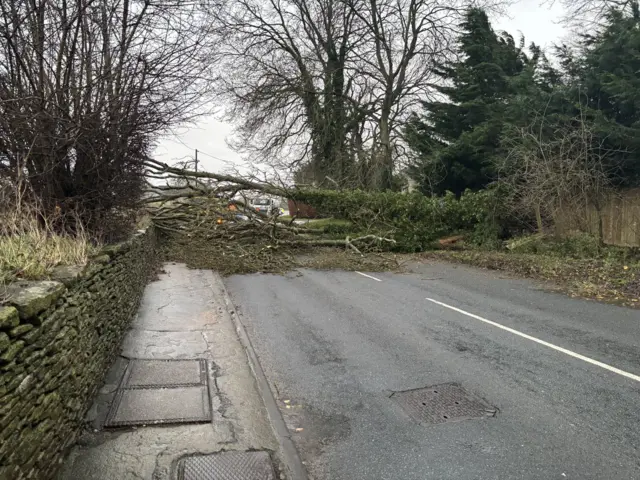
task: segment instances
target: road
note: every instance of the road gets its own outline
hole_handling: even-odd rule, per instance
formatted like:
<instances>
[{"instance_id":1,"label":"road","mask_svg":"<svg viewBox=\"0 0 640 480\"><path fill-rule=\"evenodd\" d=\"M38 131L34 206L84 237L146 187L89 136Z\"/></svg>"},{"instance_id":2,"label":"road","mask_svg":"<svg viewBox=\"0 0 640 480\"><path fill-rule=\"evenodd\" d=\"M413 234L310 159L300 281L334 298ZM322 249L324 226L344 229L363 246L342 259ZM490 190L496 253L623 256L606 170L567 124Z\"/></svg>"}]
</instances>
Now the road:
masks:
<instances>
[{"instance_id":1,"label":"road","mask_svg":"<svg viewBox=\"0 0 640 480\"><path fill-rule=\"evenodd\" d=\"M229 277L226 283L312 480L536 479L640 479L640 312L549 293L529 281L505 278L496 273L445 264L435 263L415 266L411 274L301 270L284 276L254 275ZM497 409L496 416L435 424L416 423L391 395L395 392L454 383Z\"/></svg>"}]
</instances>

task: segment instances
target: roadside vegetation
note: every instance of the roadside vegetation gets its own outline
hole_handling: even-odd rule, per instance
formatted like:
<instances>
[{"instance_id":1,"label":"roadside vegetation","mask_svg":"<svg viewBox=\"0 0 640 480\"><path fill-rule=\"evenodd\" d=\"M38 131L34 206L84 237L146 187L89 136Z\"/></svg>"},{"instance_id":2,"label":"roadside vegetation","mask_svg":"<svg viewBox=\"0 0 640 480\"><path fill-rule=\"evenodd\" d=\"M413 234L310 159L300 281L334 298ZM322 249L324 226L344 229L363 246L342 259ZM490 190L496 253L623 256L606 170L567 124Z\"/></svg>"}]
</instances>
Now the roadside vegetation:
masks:
<instances>
[{"instance_id":1,"label":"roadside vegetation","mask_svg":"<svg viewBox=\"0 0 640 480\"><path fill-rule=\"evenodd\" d=\"M0 237L0 286L15 280L32 280L47 279L55 267L63 265L84 265L95 248L85 237L55 234L36 226L26 231Z\"/></svg>"},{"instance_id":2,"label":"roadside vegetation","mask_svg":"<svg viewBox=\"0 0 640 480\"><path fill-rule=\"evenodd\" d=\"M28 201L25 192L5 188L0 194L2 200L0 230L0 287L16 280L34 280L48 278L55 267L63 265L84 265L97 248L97 244L91 240L79 222L74 222L76 231L67 231L56 229L55 223L63 220L54 216L47 218L32 199Z\"/></svg>"},{"instance_id":3,"label":"roadside vegetation","mask_svg":"<svg viewBox=\"0 0 640 480\"><path fill-rule=\"evenodd\" d=\"M609 302L635 308L640 307L640 250L634 249L599 245L597 238L587 234L581 234L574 237L561 239L551 236L532 235L518 238L506 243L505 248L488 250L467 245L459 245L451 249L435 250L424 254L424 259L445 260L495 270L544 281L547 287L574 296Z\"/></svg>"}]
</instances>

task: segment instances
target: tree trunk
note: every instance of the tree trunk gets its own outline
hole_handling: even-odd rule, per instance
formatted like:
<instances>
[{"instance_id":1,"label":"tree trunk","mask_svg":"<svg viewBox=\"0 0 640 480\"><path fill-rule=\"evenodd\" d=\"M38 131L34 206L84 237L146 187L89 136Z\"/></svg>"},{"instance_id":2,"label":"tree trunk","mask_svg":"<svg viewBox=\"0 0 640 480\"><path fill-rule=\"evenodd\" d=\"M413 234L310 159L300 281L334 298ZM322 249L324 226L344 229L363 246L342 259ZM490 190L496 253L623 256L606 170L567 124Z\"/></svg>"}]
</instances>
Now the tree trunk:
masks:
<instances>
[{"instance_id":1,"label":"tree trunk","mask_svg":"<svg viewBox=\"0 0 640 480\"><path fill-rule=\"evenodd\" d=\"M535 207L535 212L537 228L538 233L542 234L544 231L543 223L541 213L541 209L540 204L536 204Z\"/></svg>"},{"instance_id":2,"label":"tree trunk","mask_svg":"<svg viewBox=\"0 0 640 480\"><path fill-rule=\"evenodd\" d=\"M390 111L383 109L380 121L380 138L381 148L379 154L380 182L379 186L381 190L391 189L393 185L393 162L390 141L390 130L389 123Z\"/></svg>"}]
</instances>

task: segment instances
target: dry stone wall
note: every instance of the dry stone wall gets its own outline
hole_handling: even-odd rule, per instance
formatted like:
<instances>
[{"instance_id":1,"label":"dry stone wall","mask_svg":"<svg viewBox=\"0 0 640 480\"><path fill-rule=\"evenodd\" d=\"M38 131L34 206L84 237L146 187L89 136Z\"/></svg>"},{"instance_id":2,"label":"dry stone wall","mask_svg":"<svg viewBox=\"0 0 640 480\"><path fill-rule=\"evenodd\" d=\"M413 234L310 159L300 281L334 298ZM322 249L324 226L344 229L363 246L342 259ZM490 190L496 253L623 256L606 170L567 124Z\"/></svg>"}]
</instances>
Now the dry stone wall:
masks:
<instances>
[{"instance_id":1,"label":"dry stone wall","mask_svg":"<svg viewBox=\"0 0 640 480\"><path fill-rule=\"evenodd\" d=\"M155 264L155 235L152 228L139 232L127 242L105 248L85 267L65 267L57 269L53 280L37 282L18 282L8 286L7 299L0 307L0 480L39 479L53 478L67 450L74 442L82 426L84 416L108 368L118 353L123 336L137 310L144 287Z\"/></svg>"}]
</instances>

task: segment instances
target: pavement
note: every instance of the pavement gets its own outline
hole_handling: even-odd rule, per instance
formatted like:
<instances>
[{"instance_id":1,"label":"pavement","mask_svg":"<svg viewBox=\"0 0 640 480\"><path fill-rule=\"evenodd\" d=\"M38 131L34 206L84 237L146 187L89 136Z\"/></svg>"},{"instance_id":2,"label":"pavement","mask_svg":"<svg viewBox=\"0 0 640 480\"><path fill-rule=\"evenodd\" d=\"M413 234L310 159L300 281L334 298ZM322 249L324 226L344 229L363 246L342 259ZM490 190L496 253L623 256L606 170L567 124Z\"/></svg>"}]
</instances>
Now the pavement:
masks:
<instances>
[{"instance_id":1,"label":"pavement","mask_svg":"<svg viewBox=\"0 0 640 480\"><path fill-rule=\"evenodd\" d=\"M225 282L309 475L314 480L537 479L640 479L640 312L546 292L541 285L491 272L439 263L415 265L410 274L302 270L283 275L250 275L229 277ZM426 394L464 388L466 400L490 407L479 418L465 419L438 414L438 422L418 421L400 400L421 392L397 393L427 387ZM428 399L421 404L433 408Z\"/></svg>"},{"instance_id":2,"label":"pavement","mask_svg":"<svg viewBox=\"0 0 640 480\"><path fill-rule=\"evenodd\" d=\"M59 476L61 480L152 480L176 479L179 461L190 455L203 455L226 451L224 461L238 465L239 459L236 452L253 451L251 462L273 462L275 469L284 471L279 452L280 445L275 436L244 347L240 341L231 313L227 307L224 286L220 278L210 271L191 270L180 264L167 264L157 280L146 287L138 314L124 341L121 354L112 367L86 419L88 428L70 454ZM211 478L206 476L189 476L190 479Z\"/></svg>"}]
</instances>

